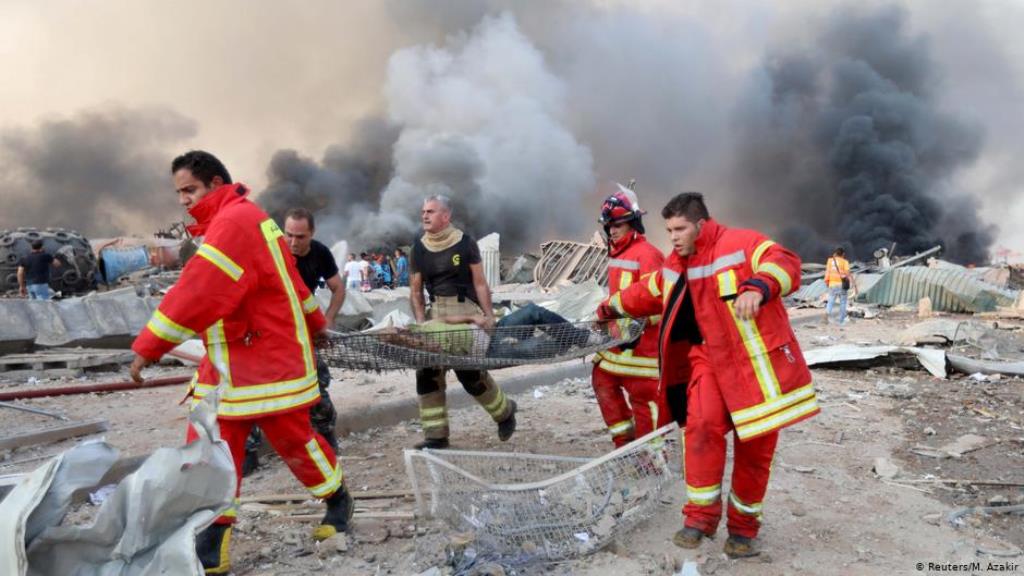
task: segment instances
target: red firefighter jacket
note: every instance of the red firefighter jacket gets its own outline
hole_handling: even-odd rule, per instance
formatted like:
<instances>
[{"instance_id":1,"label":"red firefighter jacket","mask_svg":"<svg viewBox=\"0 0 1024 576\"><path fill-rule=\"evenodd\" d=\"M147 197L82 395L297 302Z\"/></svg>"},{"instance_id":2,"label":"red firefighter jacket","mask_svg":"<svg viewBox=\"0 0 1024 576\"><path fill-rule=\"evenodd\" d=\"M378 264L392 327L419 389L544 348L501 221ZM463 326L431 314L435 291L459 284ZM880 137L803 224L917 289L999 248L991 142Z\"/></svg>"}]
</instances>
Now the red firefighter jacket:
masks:
<instances>
[{"instance_id":1,"label":"red firefighter jacket","mask_svg":"<svg viewBox=\"0 0 1024 576\"><path fill-rule=\"evenodd\" d=\"M662 270L649 276L607 303L621 314L643 316L660 306L664 307L660 340L661 386L671 386L687 382L695 370L713 370L739 438L745 440L761 436L811 417L819 412L810 373L790 324L781 298L800 285L800 260L796 255L756 231L725 228L713 220L706 220L697 238L695 253L684 260L673 252ZM687 341L675 342L669 335L683 308L686 290L691 298L703 344L694 345ZM742 320L735 315L734 300L740 293L757 290L764 296L760 310L754 320ZM673 300L669 297L682 274L687 284Z\"/></svg>"},{"instance_id":2,"label":"red firefighter jacket","mask_svg":"<svg viewBox=\"0 0 1024 576\"><path fill-rule=\"evenodd\" d=\"M621 245L613 247L608 266L608 281L609 293L613 296L637 282L641 276L657 271L662 267L663 255L646 240L645 236L634 231ZM657 325L660 319L660 309L651 314L647 326L634 347L630 349L614 348L599 353L595 359L601 369L616 375L649 378L654 379L658 378L658 354Z\"/></svg>"},{"instance_id":3,"label":"red firefighter jacket","mask_svg":"<svg viewBox=\"0 0 1024 576\"><path fill-rule=\"evenodd\" d=\"M131 347L146 359L156 360L182 342L200 333L207 350L190 387L196 402L224 382L217 415L227 419L248 419L308 407L320 399L310 333L322 330L327 322L301 278L277 224L261 209L246 198L248 190L238 183L213 189L188 211L198 222L189 229L194 236L205 236L202 244Z\"/></svg>"}]
</instances>

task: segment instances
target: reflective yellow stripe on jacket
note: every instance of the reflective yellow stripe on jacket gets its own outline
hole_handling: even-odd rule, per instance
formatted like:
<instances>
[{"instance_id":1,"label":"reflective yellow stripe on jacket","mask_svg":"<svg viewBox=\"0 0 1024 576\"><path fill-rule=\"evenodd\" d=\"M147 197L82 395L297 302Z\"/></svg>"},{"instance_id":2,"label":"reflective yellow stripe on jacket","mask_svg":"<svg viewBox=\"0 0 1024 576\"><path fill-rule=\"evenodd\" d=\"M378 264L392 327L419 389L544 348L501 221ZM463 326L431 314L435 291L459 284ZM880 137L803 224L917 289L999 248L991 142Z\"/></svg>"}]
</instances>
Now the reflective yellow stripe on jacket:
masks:
<instances>
[{"instance_id":1,"label":"reflective yellow stripe on jacket","mask_svg":"<svg viewBox=\"0 0 1024 576\"><path fill-rule=\"evenodd\" d=\"M261 223L261 230L263 234L279 275L286 290L295 325L297 342L301 345L307 374L312 373L315 379L315 365L312 348L310 341L303 311L286 265L284 257L277 239L283 237L283 234L273 219L268 219Z\"/></svg>"}]
</instances>

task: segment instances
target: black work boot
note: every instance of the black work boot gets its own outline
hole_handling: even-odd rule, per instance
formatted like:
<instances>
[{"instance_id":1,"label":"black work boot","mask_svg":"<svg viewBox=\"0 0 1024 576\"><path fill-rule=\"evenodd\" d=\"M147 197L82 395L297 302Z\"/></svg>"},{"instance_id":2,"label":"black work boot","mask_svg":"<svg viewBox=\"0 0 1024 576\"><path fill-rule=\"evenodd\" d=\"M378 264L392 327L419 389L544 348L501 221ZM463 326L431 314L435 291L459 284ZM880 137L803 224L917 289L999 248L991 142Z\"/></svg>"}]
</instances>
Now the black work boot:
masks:
<instances>
[{"instance_id":1,"label":"black work boot","mask_svg":"<svg viewBox=\"0 0 1024 576\"><path fill-rule=\"evenodd\" d=\"M515 415L517 410L517 406L514 400L509 399L510 407L509 414L506 419L498 424L498 437L502 442L509 440L516 430L516 420Z\"/></svg>"},{"instance_id":2,"label":"black work boot","mask_svg":"<svg viewBox=\"0 0 1024 576\"><path fill-rule=\"evenodd\" d=\"M354 513L354 501L343 483L337 491L325 500L327 511L321 523L313 532L313 538L318 541L323 541L339 533L346 532L349 528L349 523Z\"/></svg>"},{"instance_id":3,"label":"black work boot","mask_svg":"<svg viewBox=\"0 0 1024 576\"><path fill-rule=\"evenodd\" d=\"M728 557L733 558L744 558L753 557L758 555L762 552L755 546L755 539L753 538L730 534L724 545L723 550Z\"/></svg>"},{"instance_id":4,"label":"black work boot","mask_svg":"<svg viewBox=\"0 0 1024 576\"><path fill-rule=\"evenodd\" d=\"M259 459L259 452L263 437L262 432L258 426L253 426L246 440L245 449L245 455L242 466L242 474L243 478L248 476L259 468L260 464Z\"/></svg>"},{"instance_id":5,"label":"black work boot","mask_svg":"<svg viewBox=\"0 0 1024 576\"><path fill-rule=\"evenodd\" d=\"M231 524L212 524L196 536L196 553L207 575L227 574L230 570L229 549L231 530Z\"/></svg>"},{"instance_id":6,"label":"black work boot","mask_svg":"<svg viewBox=\"0 0 1024 576\"><path fill-rule=\"evenodd\" d=\"M413 448L417 450L430 449L445 449L449 447L449 438L427 438L415 444Z\"/></svg>"}]
</instances>

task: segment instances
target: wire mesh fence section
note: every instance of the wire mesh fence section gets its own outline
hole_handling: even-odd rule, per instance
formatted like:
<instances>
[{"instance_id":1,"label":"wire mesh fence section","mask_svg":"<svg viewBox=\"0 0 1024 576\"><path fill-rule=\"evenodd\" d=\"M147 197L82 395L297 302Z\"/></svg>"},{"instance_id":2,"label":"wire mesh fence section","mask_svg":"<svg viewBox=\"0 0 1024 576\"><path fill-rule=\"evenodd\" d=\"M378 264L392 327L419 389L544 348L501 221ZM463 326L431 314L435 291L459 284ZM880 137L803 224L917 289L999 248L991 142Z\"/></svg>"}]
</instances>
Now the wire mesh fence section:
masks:
<instances>
[{"instance_id":1,"label":"wire mesh fence section","mask_svg":"<svg viewBox=\"0 0 1024 576\"><path fill-rule=\"evenodd\" d=\"M332 333L319 347L318 353L330 366L350 369L379 371L444 367L454 369L495 369L528 364L554 363L582 357L633 341L639 336L645 325L641 320L602 321L514 326L497 326L489 331L474 325L426 324L404 328L387 328L372 332Z\"/></svg>"},{"instance_id":2,"label":"wire mesh fence section","mask_svg":"<svg viewBox=\"0 0 1024 576\"><path fill-rule=\"evenodd\" d=\"M471 535L472 557L512 567L536 563L571 559L599 549L654 514L661 505L660 498L665 488L678 481L680 464L677 428L673 423L598 459L523 454L453 451L405 451L405 462L421 516L442 523L454 535Z\"/></svg>"}]
</instances>

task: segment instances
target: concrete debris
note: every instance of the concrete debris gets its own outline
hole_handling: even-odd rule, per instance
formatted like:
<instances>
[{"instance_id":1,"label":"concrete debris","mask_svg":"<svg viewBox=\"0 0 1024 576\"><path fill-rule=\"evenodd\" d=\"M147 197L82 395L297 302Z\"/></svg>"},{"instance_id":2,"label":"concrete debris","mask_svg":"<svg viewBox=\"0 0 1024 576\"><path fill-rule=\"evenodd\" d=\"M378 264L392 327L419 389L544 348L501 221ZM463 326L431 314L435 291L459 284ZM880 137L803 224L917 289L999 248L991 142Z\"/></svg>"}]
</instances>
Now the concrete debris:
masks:
<instances>
[{"instance_id":1,"label":"concrete debris","mask_svg":"<svg viewBox=\"0 0 1024 576\"><path fill-rule=\"evenodd\" d=\"M0 299L0 353L27 351L34 345L49 347L72 347L77 346L111 348L128 348L135 337L149 319L159 302L155 298L138 296L133 288L129 287L102 293L95 293L79 298L72 298L59 301L47 301L16 299Z\"/></svg>"},{"instance_id":2,"label":"concrete debris","mask_svg":"<svg viewBox=\"0 0 1024 576\"><path fill-rule=\"evenodd\" d=\"M39 468L13 489L0 506L0 573L13 575L78 573L134 575L151 574L203 574L194 549L194 535L230 506L234 498L235 480L233 464L226 444L218 438L213 402L205 402L191 412L190 421L199 434L199 440L177 449L163 448L153 453L138 470L120 482L112 495L102 503L93 522L87 526L60 525L69 510L72 492L97 484L116 461L116 451L105 443L90 443L77 446Z\"/></svg>"},{"instance_id":3,"label":"concrete debris","mask_svg":"<svg viewBox=\"0 0 1024 576\"><path fill-rule=\"evenodd\" d=\"M908 383L902 382L888 382L880 380L876 382L875 389L876 393L881 396L902 400L907 400L913 398L915 394Z\"/></svg>"},{"instance_id":4,"label":"concrete debris","mask_svg":"<svg viewBox=\"0 0 1024 576\"><path fill-rule=\"evenodd\" d=\"M893 479L899 474L899 468L889 460L883 457L879 457L875 459L872 470L875 474L884 479Z\"/></svg>"},{"instance_id":5,"label":"concrete debris","mask_svg":"<svg viewBox=\"0 0 1024 576\"><path fill-rule=\"evenodd\" d=\"M984 448L998 444L998 441L974 434L966 434L949 443L937 448L925 446L916 446L911 448L911 452L923 456L940 459L953 458L961 458L966 454Z\"/></svg>"},{"instance_id":6,"label":"concrete debris","mask_svg":"<svg viewBox=\"0 0 1024 576\"><path fill-rule=\"evenodd\" d=\"M540 257L530 253L518 256L509 268L506 274L503 275L503 283L526 284L533 282L534 274L534 270Z\"/></svg>"},{"instance_id":7,"label":"concrete debris","mask_svg":"<svg viewBox=\"0 0 1024 576\"><path fill-rule=\"evenodd\" d=\"M946 355L945 351L935 349L885 345L865 346L860 346L848 344L843 344L820 348L815 348L804 351L805 358L809 366L854 366L877 365L880 359L889 357L908 356L916 357L919 362L929 373L938 378L946 378Z\"/></svg>"},{"instance_id":8,"label":"concrete debris","mask_svg":"<svg viewBox=\"0 0 1024 576\"><path fill-rule=\"evenodd\" d=\"M933 344L940 345L963 342L980 342L992 329L984 324L976 321L941 318L933 318L910 326L900 333L897 340L899 344L909 346Z\"/></svg>"},{"instance_id":9,"label":"concrete debris","mask_svg":"<svg viewBox=\"0 0 1024 576\"><path fill-rule=\"evenodd\" d=\"M974 434L967 434L959 437L954 441L941 447L940 450L945 452L954 458L959 458L966 454L998 443L998 441Z\"/></svg>"},{"instance_id":10,"label":"concrete debris","mask_svg":"<svg viewBox=\"0 0 1024 576\"><path fill-rule=\"evenodd\" d=\"M317 548L317 555L322 558L328 558L335 555L347 553L349 546L349 542L347 533L338 533L316 544Z\"/></svg>"}]
</instances>

